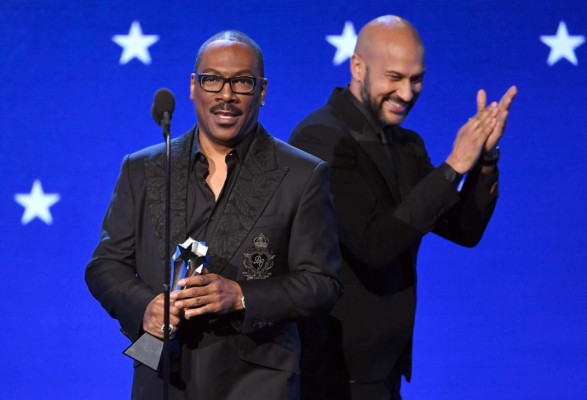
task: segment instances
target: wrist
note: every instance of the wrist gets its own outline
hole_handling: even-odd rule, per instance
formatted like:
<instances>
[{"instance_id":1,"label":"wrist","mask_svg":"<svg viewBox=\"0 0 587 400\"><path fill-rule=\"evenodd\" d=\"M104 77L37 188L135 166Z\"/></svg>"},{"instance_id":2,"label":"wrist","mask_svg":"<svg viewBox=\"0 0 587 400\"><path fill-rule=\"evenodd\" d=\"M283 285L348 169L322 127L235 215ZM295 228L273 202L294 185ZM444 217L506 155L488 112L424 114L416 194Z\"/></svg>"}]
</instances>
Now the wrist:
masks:
<instances>
[{"instance_id":1,"label":"wrist","mask_svg":"<svg viewBox=\"0 0 587 400\"><path fill-rule=\"evenodd\" d=\"M451 165L445 162L443 166L441 166L442 171L445 178L451 185L455 190L457 190L464 175L455 170Z\"/></svg>"},{"instance_id":2,"label":"wrist","mask_svg":"<svg viewBox=\"0 0 587 400\"><path fill-rule=\"evenodd\" d=\"M460 162L457 158L452 155L451 155L445 160L445 164L446 164L457 173L463 175L467 173L470 168L470 165L468 169L462 162Z\"/></svg>"}]
</instances>

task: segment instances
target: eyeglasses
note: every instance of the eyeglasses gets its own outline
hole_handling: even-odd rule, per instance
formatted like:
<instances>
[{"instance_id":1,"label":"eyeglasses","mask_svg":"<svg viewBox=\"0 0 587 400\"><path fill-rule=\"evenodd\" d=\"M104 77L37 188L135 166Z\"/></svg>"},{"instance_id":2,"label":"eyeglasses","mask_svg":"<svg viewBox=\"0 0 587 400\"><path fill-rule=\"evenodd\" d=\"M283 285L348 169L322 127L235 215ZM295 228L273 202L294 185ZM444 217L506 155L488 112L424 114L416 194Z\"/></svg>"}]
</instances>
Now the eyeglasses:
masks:
<instances>
[{"instance_id":1,"label":"eyeglasses","mask_svg":"<svg viewBox=\"0 0 587 400\"><path fill-rule=\"evenodd\" d=\"M227 78L218 75L193 73L200 85L202 89L208 92L217 93L221 91L226 83L229 83L232 91L237 94L251 94L255 89L257 80L262 78L247 76L239 76Z\"/></svg>"}]
</instances>

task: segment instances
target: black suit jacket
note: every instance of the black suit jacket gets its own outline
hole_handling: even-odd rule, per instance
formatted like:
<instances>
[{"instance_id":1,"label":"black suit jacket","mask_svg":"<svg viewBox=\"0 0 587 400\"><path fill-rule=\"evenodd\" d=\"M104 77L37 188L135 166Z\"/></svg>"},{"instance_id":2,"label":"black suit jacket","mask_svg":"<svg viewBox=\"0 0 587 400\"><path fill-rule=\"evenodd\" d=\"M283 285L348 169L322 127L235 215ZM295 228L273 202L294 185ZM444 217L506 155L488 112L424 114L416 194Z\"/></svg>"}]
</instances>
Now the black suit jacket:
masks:
<instances>
[{"instance_id":1,"label":"black suit jacket","mask_svg":"<svg viewBox=\"0 0 587 400\"><path fill-rule=\"evenodd\" d=\"M330 311L340 295L341 287L338 278L340 258L333 212L328 192L328 168L327 164L272 137L259 124L255 136L212 238L208 239L209 252L212 256L209 271L239 282L246 300L246 313L206 318L181 325L179 335L185 346L181 356L196 360L199 352L204 345L230 338L238 348L231 354L216 354L211 357L218 363L229 363L236 357L249 363L296 375L299 371L300 345L296 321L301 318ZM125 335L135 341L142 332L142 319L148 303L162 290L164 279L164 237L165 145L157 145L127 156L124 160L112 199L103 223L100 241L86 270L86 281L92 293L113 318L118 320ZM194 135L193 131L172 141L171 249L186 239L187 177ZM266 279L249 279L243 274L246 255L261 249L253 240L262 234L267 238L266 255L273 255L273 265ZM136 366L133 393L142 388L139 398L158 398L161 390L153 389L153 382L160 386L160 381L143 366ZM239 382L196 382L207 387L208 398L254 398L251 394L230 392ZM208 325L211 321L224 329L220 335ZM191 377L184 372L184 378L189 386ZM280 394L275 397L283 397L283 388L275 388ZM261 389L270 382L257 382ZM174 390L173 394L182 399L183 394ZM208 332L203 338L200 329Z\"/></svg>"},{"instance_id":2,"label":"black suit jacket","mask_svg":"<svg viewBox=\"0 0 587 400\"><path fill-rule=\"evenodd\" d=\"M416 259L421 239L430 230L464 246L474 246L480 239L493 211L496 198L490 191L497 178L497 174L484 175L477 168L470 172L460 193L453 188L450 177L453 172L445 163L436 169L431 165L422 139L414 132L398 127L393 131L392 164L368 119L351 101L352 94L346 89L339 88L334 90L327 104L310 115L297 126L290 139L290 143L328 162L331 168L331 186L343 260L342 274L345 293L329 317L309 320L304 327L302 374L338 376L343 381L371 382L383 380L391 374L404 374L409 381L411 373L411 350L415 308ZM317 348L327 349L330 357L314 358ZM321 337L311 333L317 330L325 332Z\"/></svg>"}]
</instances>

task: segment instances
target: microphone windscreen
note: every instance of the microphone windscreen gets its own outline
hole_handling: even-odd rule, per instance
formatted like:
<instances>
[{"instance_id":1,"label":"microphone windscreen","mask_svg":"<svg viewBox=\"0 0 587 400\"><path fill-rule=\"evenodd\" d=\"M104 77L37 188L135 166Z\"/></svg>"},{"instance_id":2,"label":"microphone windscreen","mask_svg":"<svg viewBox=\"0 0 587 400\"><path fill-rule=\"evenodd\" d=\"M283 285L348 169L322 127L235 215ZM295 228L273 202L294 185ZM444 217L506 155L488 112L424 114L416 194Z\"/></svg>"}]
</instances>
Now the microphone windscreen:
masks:
<instances>
[{"instance_id":1,"label":"microphone windscreen","mask_svg":"<svg viewBox=\"0 0 587 400\"><path fill-rule=\"evenodd\" d=\"M168 112L171 119L175 107L175 103L174 96L170 90L163 88L155 92L154 100L151 112L155 122L159 125L163 117L164 112Z\"/></svg>"},{"instance_id":2,"label":"microphone windscreen","mask_svg":"<svg viewBox=\"0 0 587 400\"><path fill-rule=\"evenodd\" d=\"M156 107L155 109L155 104L152 104L151 110L151 114L155 122L159 125L160 125L161 119L157 112Z\"/></svg>"}]
</instances>

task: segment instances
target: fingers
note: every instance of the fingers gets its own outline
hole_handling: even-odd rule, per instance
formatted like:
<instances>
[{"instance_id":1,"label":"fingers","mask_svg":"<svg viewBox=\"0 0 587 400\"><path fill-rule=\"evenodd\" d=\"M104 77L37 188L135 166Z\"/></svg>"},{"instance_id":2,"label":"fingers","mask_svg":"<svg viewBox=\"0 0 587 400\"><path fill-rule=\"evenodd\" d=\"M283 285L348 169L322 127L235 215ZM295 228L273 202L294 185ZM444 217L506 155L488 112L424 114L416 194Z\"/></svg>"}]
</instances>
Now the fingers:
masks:
<instances>
[{"instance_id":1,"label":"fingers","mask_svg":"<svg viewBox=\"0 0 587 400\"><path fill-rule=\"evenodd\" d=\"M189 288L181 290L177 294L177 300L173 303L177 308L182 309L201 306L206 303L203 302L205 297L209 296L210 292L207 288Z\"/></svg>"},{"instance_id":2,"label":"fingers","mask_svg":"<svg viewBox=\"0 0 587 400\"><path fill-rule=\"evenodd\" d=\"M502 97L499 102L499 107L500 111L507 111L511 105L518 91L516 86L511 86ZM484 89L480 89L477 93L477 100L476 98L477 105L477 112L480 113L486 107L487 99L487 95Z\"/></svg>"},{"instance_id":3,"label":"fingers","mask_svg":"<svg viewBox=\"0 0 587 400\"><path fill-rule=\"evenodd\" d=\"M509 109L514 99L517 94L517 90L516 86L511 86L500 100L498 105L499 113L495 127L493 131L485 144L485 151L490 151L496 146L503 135L509 113Z\"/></svg>"},{"instance_id":4,"label":"fingers","mask_svg":"<svg viewBox=\"0 0 587 400\"><path fill-rule=\"evenodd\" d=\"M495 147L502 136L509 112L509 109L517 93L517 87L511 86L502 97L498 103L494 102L487 106L487 93L482 89L477 92L477 114L461 127L454 142L452 151L446 161L455 170L460 173L466 173L474 166L480 155L482 150L489 151Z\"/></svg>"},{"instance_id":5,"label":"fingers","mask_svg":"<svg viewBox=\"0 0 587 400\"><path fill-rule=\"evenodd\" d=\"M490 135L497 121L498 110L497 109L497 103L493 102L467 121L460 129L453 145L453 149L446 161L454 170L462 174L467 173L474 166L478 159L485 143Z\"/></svg>"},{"instance_id":6,"label":"fingers","mask_svg":"<svg viewBox=\"0 0 587 400\"><path fill-rule=\"evenodd\" d=\"M477 112L479 113L483 110L485 109L487 99L486 92L482 89L478 91L477 96Z\"/></svg>"},{"instance_id":7,"label":"fingers","mask_svg":"<svg viewBox=\"0 0 587 400\"><path fill-rule=\"evenodd\" d=\"M184 312L184 317L189 320L190 319L197 316L202 315L209 313L221 313L220 304L217 297L210 295L204 296L198 296L183 302Z\"/></svg>"},{"instance_id":8,"label":"fingers","mask_svg":"<svg viewBox=\"0 0 587 400\"><path fill-rule=\"evenodd\" d=\"M193 287L205 286L216 280L220 278L219 275L213 274L208 273L207 270L203 270L203 274L185 278L178 281L178 285L186 288Z\"/></svg>"},{"instance_id":9,"label":"fingers","mask_svg":"<svg viewBox=\"0 0 587 400\"><path fill-rule=\"evenodd\" d=\"M505 123L509 109L517 93L517 86L511 86L502 97L499 102L498 106L499 110L499 118L500 126L503 126Z\"/></svg>"},{"instance_id":10,"label":"fingers","mask_svg":"<svg viewBox=\"0 0 587 400\"><path fill-rule=\"evenodd\" d=\"M174 305L183 311L183 315L187 319L195 315L200 315L201 311L194 312L195 309L214 303L215 299L212 295L221 291L222 278L215 274L207 274L184 279L178 283L186 288L173 292L170 296L175 300ZM210 310L209 306L206 310Z\"/></svg>"},{"instance_id":11,"label":"fingers","mask_svg":"<svg viewBox=\"0 0 587 400\"><path fill-rule=\"evenodd\" d=\"M183 315L187 319L196 315L200 315L206 312L217 312L221 311L220 306L225 295L222 286L215 284L211 284L204 287L192 287L178 291L177 295L177 299L174 304L178 308L183 311ZM203 311L198 309L205 307Z\"/></svg>"},{"instance_id":12,"label":"fingers","mask_svg":"<svg viewBox=\"0 0 587 400\"><path fill-rule=\"evenodd\" d=\"M208 313L224 313L222 297L221 293L214 293L212 294L195 294L191 297L178 301L178 304L183 311L183 316L187 319Z\"/></svg>"},{"instance_id":13,"label":"fingers","mask_svg":"<svg viewBox=\"0 0 587 400\"><path fill-rule=\"evenodd\" d=\"M465 124L463 134L472 136L472 139L476 138L480 140L484 141L494 128L497 122L498 110L498 105L494 101L490 106L480 111Z\"/></svg>"},{"instance_id":14,"label":"fingers","mask_svg":"<svg viewBox=\"0 0 587 400\"><path fill-rule=\"evenodd\" d=\"M145 314L152 318L163 318L164 310L164 295L165 294L161 293L152 300L147 307ZM181 312L179 308L174 305L174 299L170 297L170 315L173 316L179 317Z\"/></svg>"},{"instance_id":15,"label":"fingers","mask_svg":"<svg viewBox=\"0 0 587 400\"><path fill-rule=\"evenodd\" d=\"M222 314L236 310L242 296L242 291L237 282L222 277L216 274L209 274L185 279L186 288L172 293L172 297L176 299L175 306L182 310L185 318L189 319L195 316L211 313L215 313Z\"/></svg>"},{"instance_id":16,"label":"fingers","mask_svg":"<svg viewBox=\"0 0 587 400\"><path fill-rule=\"evenodd\" d=\"M148 305L145 311L143 319L143 330L159 338L163 338L163 334L161 331L161 327L164 323L164 295L162 292L152 300ZM182 310L174 305L173 302L170 302L170 324L177 326L181 323L181 314Z\"/></svg>"},{"instance_id":17,"label":"fingers","mask_svg":"<svg viewBox=\"0 0 587 400\"><path fill-rule=\"evenodd\" d=\"M500 100L499 104L499 108L501 112L503 112L508 111L517 93L517 89L516 86L511 86L506 92Z\"/></svg>"},{"instance_id":18,"label":"fingers","mask_svg":"<svg viewBox=\"0 0 587 400\"><path fill-rule=\"evenodd\" d=\"M491 132L497 122L498 112L498 107L497 103L493 102L486 108L481 114L479 118L479 128L482 136L488 136Z\"/></svg>"},{"instance_id":19,"label":"fingers","mask_svg":"<svg viewBox=\"0 0 587 400\"><path fill-rule=\"evenodd\" d=\"M484 148L485 152L489 152L497 146L499 141L503 135L505 128L506 123L509 112L507 111L503 111L499 113L499 117L492 132L485 143Z\"/></svg>"},{"instance_id":20,"label":"fingers","mask_svg":"<svg viewBox=\"0 0 587 400\"><path fill-rule=\"evenodd\" d=\"M189 320L189 319L202 315L213 313L219 314L221 311L220 307L215 303L210 303L203 306L196 308L186 309L185 312L185 318Z\"/></svg>"}]
</instances>

